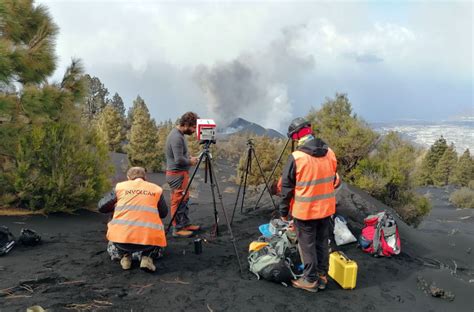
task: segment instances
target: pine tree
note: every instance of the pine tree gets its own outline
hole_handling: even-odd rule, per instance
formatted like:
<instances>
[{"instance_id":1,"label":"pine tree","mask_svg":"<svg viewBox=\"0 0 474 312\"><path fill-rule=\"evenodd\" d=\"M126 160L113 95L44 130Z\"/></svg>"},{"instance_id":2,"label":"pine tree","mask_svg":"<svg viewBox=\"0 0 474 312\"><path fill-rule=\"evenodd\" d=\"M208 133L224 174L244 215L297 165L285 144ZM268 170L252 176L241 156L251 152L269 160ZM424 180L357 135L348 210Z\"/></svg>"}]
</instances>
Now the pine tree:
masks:
<instances>
[{"instance_id":1,"label":"pine tree","mask_svg":"<svg viewBox=\"0 0 474 312\"><path fill-rule=\"evenodd\" d=\"M127 115L125 120L125 124L126 136L129 137L130 133L131 126L133 122L133 113L134 107L132 106L130 107L129 107L127 111Z\"/></svg>"},{"instance_id":2,"label":"pine tree","mask_svg":"<svg viewBox=\"0 0 474 312\"><path fill-rule=\"evenodd\" d=\"M446 140L441 136L438 140L434 142L434 143L426 154L422 161L420 170L419 170L417 178L417 183L420 185L433 185L434 181L433 180L433 173L439 161L448 147Z\"/></svg>"},{"instance_id":3,"label":"pine tree","mask_svg":"<svg viewBox=\"0 0 474 312\"><path fill-rule=\"evenodd\" d=\"M54 42L59 29L54 23L49 15L47 8L42 5L33 5L33 0L2 0L0 4L0 81L7 84L11 84L14 80L23 85L30 84L38 84L44 82L48 76L52 74L56 67L56 56L54 52Z\"/></svg>"},{"instance_id":4,"label":"pine tree","mask_svg":"<svg viewBox=\"0 0 474 312\"><path fill-rule=\"evenodd\" d=\"M79 106L84 97L84 84L80 62L74 59L60 84L49 85L45 79L53 73L55 66L54 44L57 28L43 5L35 6L31 0L0 1L0 80L9 92L0 94L0 148L1 152L0 159L0 204L44 211L70 211L87 207L95 203L109 186L108 174L110 173L106 151L89 130L80 123L80 113ZM8 87L14 83L18 83L18 89Z\"/></svg>"},{"instance_id":5,"label":"pine tree","mask_svg":"<svg viewBox=\"0 0 474 312\"><path fill-rule=\"evenodd\" d=\"M374 147L379 136L362 120L352 113L352 106L346 94L340 94L336 93L335 99L328 98L319 110L312 109L308 115L307 118L312 124L315 135L325 141L334 151L338 159L339 171L344 175L351 171Z\"/></svg>"},{"instance_id":6,"label":"pine tree","mask_svg":"<svg viewBox=\"0 0 474 312\"><path fill-rule=\"evenodd\" d=\"M129 143L127 147L127 151L129 162L132 166L140 166L152 170L158 170L162 167L159 161L159 153L157 150L157 129L154 119L153 121L150 117L149 111L143 99L138 95L133 104L133 121L131 126Z\"/></svg>"},{"instance_id":7,"label":"pine tree","mask_svg":"<svg viewBox=\"0 0 474 312\"><path fill-rule=\"evenodd\" d=\"M165 149L166 141L168 135L174 126L172 120L167 120L169 121L161 122L157 127L157 134L156 149L158 156L158 160L162 167L166 162L166 153Z\"/></svg>"},{"instance_id":8,"label":"pine tree","mask_svg":"<svg viewBox=\"0 0 474 312\"><path fill-rule=\"evenodd\" d=\"M450 182L459 186L468 186L470 180L474 180L474 160L470 153L469 149L466 149L462 155L460 156L456 166L453 171L452 175L450 177Z\"/></svg>"},{"instance_id":9,"label":"pine tree","mask_svg":"<svg viewBox=\"0 0 474 312\"><path fill-rule=\"evenodd\" d=\"M123 128L124 121L122 117L115 107L111 105L107 105L100 113L97 121L97 131L99 136L108 147L109 151L115 151L117 152L121 150L121 144L125 138Z\"/></svg>"},{"instance_id":10,"label":"pine tree","mask_svg":"<svg viewBox=\"0 0 474 312\"><path fill-rule=\"evenodd\" d=\"M120 115L123 120L126 118L125 113L126 110L122 99L118 93L116 92L113 96L111 100L109 102L110 105L115 108Z\"/></svg>"},{"instance_id":11,"label":"pine tree","mask_svg":"<svg viewBox=\"0 0 474 312\"><path fill-rule=\"evenodd\" d=\"M100 80L100 79L96 77L92 77L86 73L85 77L87 93L85 103L83 110L83 115L86 121L91 121L97 117L101 111L107 104L107 95L109 94L108 90Z\"/></svg>"},{"instance_id":12,"label":"pine tree","mask_svg":"<svg viewBox=\"0 0 474 312\"><path fill-rule=\"evenodd\" d=\"M455 167L457 164L457 156L454 144L451 144L444 152L436 165L435 169L432 176L434 184L438 186L443 186L447 185Z\"/></svg>"}]
</instances>

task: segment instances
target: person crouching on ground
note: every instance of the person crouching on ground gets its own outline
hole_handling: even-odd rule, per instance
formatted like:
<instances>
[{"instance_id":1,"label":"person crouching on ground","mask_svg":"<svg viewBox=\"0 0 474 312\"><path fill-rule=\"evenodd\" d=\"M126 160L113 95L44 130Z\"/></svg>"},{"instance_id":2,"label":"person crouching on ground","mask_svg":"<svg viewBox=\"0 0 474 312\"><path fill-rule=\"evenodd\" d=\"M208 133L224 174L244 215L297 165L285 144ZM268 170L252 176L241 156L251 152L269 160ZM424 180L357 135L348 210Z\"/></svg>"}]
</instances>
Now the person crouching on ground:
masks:
<instances>
[{"instance_id":1,"label":"person crouching on ground","mask_svg":"<svg viewBox=\"0 0 474 312\"><path fill-rule=\"evenodd\" d=\"M141 252L140 268L145 271L154 272L156 268L153 262L152 256L158 250L167 246L166 237L162 219L166 217L168 213L168 207L164 199L162 187L146 181L145 169L141 167L133 167L128 170L127 175L128 181L117 183L114 190L101 199L98 205L99 211L103 213L113 212L113 218L108 224L107 239L115 245L121 257L120 263L123 270L130 270L132 263L132 253L137 252Z\"/></svg>"},{"instance_id":2,"label":"person crouching on ground","mask_svg":"<svg viewBox=\"0 0 474 312\"><path fill-rule=\"evenodd\" d=\"M196 165L198 161L198 157L193 157L189 155L188 148L185 135L192 135L196 130L196 125L198 117L196 113L192 112L187 112L181 116L178 126L172 129L167 138L165 150L166 158L166 180L171 189L171 216L177 215L172 222L173 228L172 233L173 237L188 237L192 236L194 231L198 231L201 226L191 224L188 216L189 210L188 205L189 193L183 194L189 182L189 168Z\"/></svg>"},{"instance_id":3,"label":"person crouching on ground","mask_svg":"<svg viewBox=\"0 0 474 312\"><path fill-rule=\"evenodd\" d=\"M325 289L328 281L327 276L329 264L329 250L328 241L330 218L335 212L336 199L335 198L334 185L338 183L336 173L337 161L334 153L321 139L315 138L309 122L302 118L296 118L291 123L288 129L288 136L298 143L297 149L290 156L283 170L281 192L281 200L279 207L282 219L287 221L290 209L297 235L302 260L304 264L303 277L291 282L294 287L313 292Z\"/></svg>"}]
</instances>

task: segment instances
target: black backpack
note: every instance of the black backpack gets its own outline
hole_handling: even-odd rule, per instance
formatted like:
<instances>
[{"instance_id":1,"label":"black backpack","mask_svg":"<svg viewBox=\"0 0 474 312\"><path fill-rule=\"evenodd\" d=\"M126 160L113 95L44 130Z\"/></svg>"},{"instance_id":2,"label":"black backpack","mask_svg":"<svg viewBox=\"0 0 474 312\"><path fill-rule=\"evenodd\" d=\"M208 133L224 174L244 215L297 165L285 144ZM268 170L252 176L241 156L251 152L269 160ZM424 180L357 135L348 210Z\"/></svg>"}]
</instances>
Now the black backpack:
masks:
<instances>
[{"instance_id":1,"label":"black backpack","mask_svg":"<svg viewBox=\"0 0 474 312\"><path fill-rule=\"evenodd\" d=\"M0 226L0 256L2 256L6 254L14 247L15 243L15 239L13 235L6 226Z\"/></svg>"},{"instance_id":2,"label":"black backpack","mask_svg":"<svg viewBox=\"0 0 474 312\"><path fill-rule=\"evenodd\" d=\"M27 229L21 229L21 235L20 233L19 241L22 245L27 246L34 246L40 243L41 243L41 237L33 230L25 228Z\"/></svg>"}]
</instances>

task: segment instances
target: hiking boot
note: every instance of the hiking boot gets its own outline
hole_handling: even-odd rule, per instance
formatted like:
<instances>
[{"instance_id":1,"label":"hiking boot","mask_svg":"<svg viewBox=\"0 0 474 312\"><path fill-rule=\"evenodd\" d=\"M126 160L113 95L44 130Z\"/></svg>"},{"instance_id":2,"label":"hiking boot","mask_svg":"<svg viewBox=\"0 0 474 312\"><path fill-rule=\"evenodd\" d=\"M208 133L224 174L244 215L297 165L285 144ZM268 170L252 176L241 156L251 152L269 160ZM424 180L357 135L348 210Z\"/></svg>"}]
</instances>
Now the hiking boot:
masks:
<instances>
[{"instance_id":1,"label":"hiking boot","mask_svg":"<svg viewBox=\"0 0 474 312\"><path fill-rule=\"evenodd\" d=\"M126 255L123 256L120 261L120 264L123 270L128 270L130 269L132 264L132 260L131 255L126 254Z\"/></svg>"},{"instance_id":2,"label":"hiking boot","mask_svg":"<svg viewBox=\"0 0 474 312\"><path fill-rule=\"evenodd\" d=\"M147 256L142 256L141 259L140 265L140 269L150 272L155 272L156 268L153 262L153 259Z\"/></svg>"},{"instance_id":3,"label":"hiking boot","mask_svg":"<svg viewBox=\"0 0 474 312\"><path fill-rule=\"evenodd\" d=\"M198 231L200 230L200 226L199 225L195 225L191 224L186 226L182 229L184 230L189 231Z\"/></svg>"},{"instance_id":4,"label":"hiking boot","mask_svg":"<svg viewBox=\"0 0 474 312\"><path fill-rule=\"evenodd\" d=\"M187 238L192 236L193 234L193 232L188 230L180 229L182 230L173 230L172 235L173 237L180 238Z\"/></svg>"},{"instance_id":5,"label":"hiking boot","mask_svg":"<svg viewBox=\"0 0 474 312\"><path fill-rule=\"evenodd\" d=\"M318 287L319 290L323 290L327 287L328 281L327 277L328 276L320 274L317 281Z\"/></svg>"},{"instance_id":6,"label":"hiking boot","mask_svg":"<svg viewBox=\"0 0 474 312\"><path fill-rule=\"evenodd\" d=\"M293 287L298 288L309 291L310 292L317 292L318 290L318 283L316 282L309 282L307 281L303 278L298 278L300 279L290 281L292 282Z\"/></svg>"}]
</instances>

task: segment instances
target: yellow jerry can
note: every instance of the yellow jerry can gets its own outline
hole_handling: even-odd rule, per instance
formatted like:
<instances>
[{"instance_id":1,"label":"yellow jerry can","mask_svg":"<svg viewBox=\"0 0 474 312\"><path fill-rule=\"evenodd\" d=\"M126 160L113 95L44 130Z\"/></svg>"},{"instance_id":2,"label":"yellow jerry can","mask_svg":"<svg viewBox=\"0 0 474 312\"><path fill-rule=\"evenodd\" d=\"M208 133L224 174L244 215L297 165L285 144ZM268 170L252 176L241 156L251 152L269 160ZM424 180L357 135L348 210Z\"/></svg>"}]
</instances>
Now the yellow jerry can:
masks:
<instances>
[{"instance_id":1,"label":"yellow jerry can","mask_svg":"<svg viewBox=\"0 0 474 312\"><path fill-rule=\"evenodd\" d=\"M348 258L344 253L339 251L335 251L330 254L329 259L329 276L339 284L342 288L347 289L354 289L356 286L357 273L358 267L356 262Z\"/></svg>"}]
</instances>

